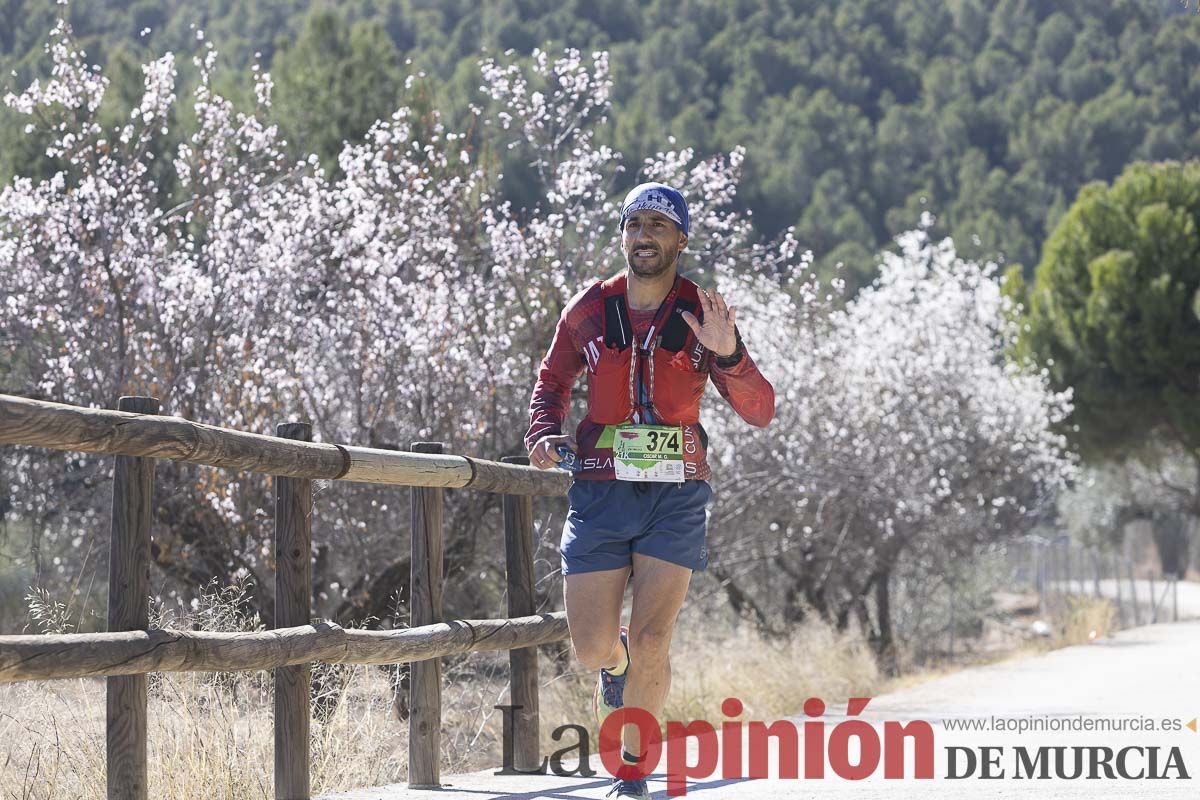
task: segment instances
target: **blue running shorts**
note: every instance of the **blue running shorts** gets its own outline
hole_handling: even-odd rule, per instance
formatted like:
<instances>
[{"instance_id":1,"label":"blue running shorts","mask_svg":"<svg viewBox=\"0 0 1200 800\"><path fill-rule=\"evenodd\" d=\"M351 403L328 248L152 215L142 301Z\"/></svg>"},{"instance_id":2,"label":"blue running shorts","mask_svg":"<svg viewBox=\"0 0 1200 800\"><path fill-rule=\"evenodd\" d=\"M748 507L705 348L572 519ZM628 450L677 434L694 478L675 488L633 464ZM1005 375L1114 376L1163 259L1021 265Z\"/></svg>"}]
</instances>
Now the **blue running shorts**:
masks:
<instances>
[{"instance_id":1,"label":"blue running shorts","mask_svg":"<svg viewBox=\"0 0 1200 800\"><path fill-rule=\"evenodd\" d=\"M631 565L633 552L652 556L702 572L708 565L706 534L707 506L712 497L712 489L706 480L688 480L681 484L657 482L638 483L614 480L575 480L568 492L569 508L560 543L563 574L609 570Z\"/></svg>"}]
</instances>

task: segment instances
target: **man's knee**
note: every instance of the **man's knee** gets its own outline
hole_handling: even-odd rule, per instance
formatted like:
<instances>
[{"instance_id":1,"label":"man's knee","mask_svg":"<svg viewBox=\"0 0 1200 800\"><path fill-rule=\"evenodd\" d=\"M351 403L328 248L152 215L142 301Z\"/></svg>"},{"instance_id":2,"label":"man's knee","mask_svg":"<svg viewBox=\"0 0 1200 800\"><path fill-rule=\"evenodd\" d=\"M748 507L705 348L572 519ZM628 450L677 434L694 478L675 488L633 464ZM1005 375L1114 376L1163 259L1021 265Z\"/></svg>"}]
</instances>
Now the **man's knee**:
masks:
<instances>
[{"instance_id":1,"label":"man's knee","mask_svg":"<svg viewBox=\"0 0 1200 800\"><path fill-rule=\"evenodd\" d=\"M611 640L593 636L573 639L573 645L577 659L584 668L590 670L597 670L603 667L614 667L617 659L614 655L619 640L615 637Z\"/></svg>"},{"instance_id":2,"label":"man's knee","mask_svg":"<svg viewBox=\"0 0 1200 800\"><path fill-rule=\"evenodd\" d=\"M630 632L630 644L631 660L642 663L651 662L666 662L674 625L659 623L650 623Z\"/></svg>"}]
</instances>

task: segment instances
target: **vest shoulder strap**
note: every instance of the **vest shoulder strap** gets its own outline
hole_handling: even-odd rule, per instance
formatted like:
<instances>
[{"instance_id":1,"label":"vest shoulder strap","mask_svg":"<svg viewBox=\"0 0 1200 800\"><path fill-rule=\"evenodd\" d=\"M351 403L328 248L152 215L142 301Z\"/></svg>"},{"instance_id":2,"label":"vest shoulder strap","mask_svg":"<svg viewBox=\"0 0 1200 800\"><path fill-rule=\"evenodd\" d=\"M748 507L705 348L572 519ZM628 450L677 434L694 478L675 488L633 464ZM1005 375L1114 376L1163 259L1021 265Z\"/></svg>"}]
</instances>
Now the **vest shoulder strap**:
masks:
<instances>
[{"instance_id":1,"label":"vest shoulder strap","mask_svg":"<svg viewBox=\"0 0 1200 800\"><path fill-rule=\"evenodd\" d=\"M602 328L605 347L614 347L622 351L633 342L633 334L631 322L625 299L626 289L626 278L623 272L602 282L601 293L603 304L603 317Z\"/></svg>"},{"instance_id":2,"label":"vest shoulder strap","mask_svg":"<svg viewBox=\"0 0 1200 800\"><path fill-rule=\"evenodd\" d=\"M699 319L703 316L699 301L698 286L693 281L681 277L680 285L674 307L663 327L660 345L661 349L671 352L677 352L685 348L691 331L682 316L682 311L689 311Z\"/></svg>"}]
</instances>

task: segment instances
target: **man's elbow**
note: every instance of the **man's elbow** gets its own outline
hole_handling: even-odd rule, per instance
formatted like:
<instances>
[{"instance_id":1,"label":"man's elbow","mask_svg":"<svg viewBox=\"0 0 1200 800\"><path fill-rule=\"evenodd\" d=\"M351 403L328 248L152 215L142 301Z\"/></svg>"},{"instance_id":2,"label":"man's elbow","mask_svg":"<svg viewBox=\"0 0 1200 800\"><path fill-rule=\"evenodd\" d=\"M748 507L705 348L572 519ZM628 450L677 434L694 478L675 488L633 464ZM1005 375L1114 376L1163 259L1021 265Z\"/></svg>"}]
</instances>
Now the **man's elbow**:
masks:
<instances>
[{"instance_id":1,"label":"man's elbow","mask_svg":"<svg viewBox=\"0 0 1200 800\"><path fill-rule=\"evenodd\" d=\"M753 427L760 428L766 428L774 417L774 409L771 408L760 414L752 416L747 416L745 419L747 423Z\"/></svg>"},{"instance_id":2,"label":"man's elbow","mask_svg":"<svg viewBox=\"0 0 1200 800\"><path fill-rule=\"evenodd\" d=\"M750 425L754 427L761 428L767 427L774 417L775 413L775 402L773 394L766 401L742 415L743 419Z\"/></svg>"}]
</instances>

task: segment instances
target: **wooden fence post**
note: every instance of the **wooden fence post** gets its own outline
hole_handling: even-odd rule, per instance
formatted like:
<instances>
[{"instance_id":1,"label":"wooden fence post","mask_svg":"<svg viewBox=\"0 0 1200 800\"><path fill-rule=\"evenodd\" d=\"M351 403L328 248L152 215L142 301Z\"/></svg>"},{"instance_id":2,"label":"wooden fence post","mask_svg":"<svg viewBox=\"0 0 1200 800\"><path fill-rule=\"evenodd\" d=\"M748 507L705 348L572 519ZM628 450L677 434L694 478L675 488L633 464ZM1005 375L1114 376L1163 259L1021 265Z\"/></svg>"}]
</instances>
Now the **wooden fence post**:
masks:
<instances>
[{"instance_id":1,"label":"wooden fence post","mask_svg":"<svg viewBox=\"0 0 1200 800\"><path fill-rule=\"evenodd\" d=\"M1063 553L1065 576L1065 596L1069 597L1073 592L1073 574L1071 554L1071 545L1069 541L1064 544Z\"/></svg>"},{"instance_id":2,"label":"wooden fence post","mask_svg":"<svg viewBox=\"0 0 1200 800\"><path fill-rule=\"evenodd\" d=\"M311 624L311 541L312 485L311 479L274 476L275 510L275 601L274 628L286 628ZM302 664L274 669L274 754L275 798L279 800L308 800L310 793L310 705L311 664ZM311 442L311 425L304 423L286 423L277 426L277 437Z\"/></svg>"},{"instance_id":3,"label":"wooden fence post","mask_svg":"<svg viewBox=\"0 0 1200 800\"><path fill-rule=\"evenodd\" d=\"M444 557L443 522L443 490L439 487L411 487L411 522L410 626L415 627L442 622L443 561ZM412 662L410 677L409 762L409 788L438 788L440 783L441 667L440 658ZM443 444L435 442L417 442L412 445L413 452L438 454L443 452Z\"/></svg>"},{"instance_id":4,"label":"wooden fence post","mask_svg":"<svg viewBox=\"0 0 1200 800\"><path fill-rule=\"evenodd\" d=\"M1032 546L1035 560L1035 571L1037 588L1039 599L1039 610L1044 611L1048 605L1045 592L1046 576L1045 550L1044 545L1035 542Z\"/></svg>"},{"instance_id":5,"label":"wooden fence post","mask_svg":"<svg viewBox=\"0 0 1200 800\"><path fill-rule=\"evenodd\" d=\"M1130 582L1130 588L1135 626L1141 626L1141 611L1139 605L1137 593L1136 580L1131 560L1126 562L1127 571Z\"/></svg>"},{"instance_id":6,"label":"wooden fence post","mask_svg":"<svg viewBox=\"0 0 1200 800\"><path fill-rule=\"evenodd\" d=\"M1128 616L1123 599L1123 594L1121 588L1121 579L1119 571L1119 561L1117 555L1113 552L1111 559L1112 572L1114 579L1119 625L1122 628L1127 627L1127 620Z\"/></svg>"},{"instance_id":7,"label":"wooden fence post","mask_svg":"<svg viewBox=\"0 0 1200 800\"><path fill-rule=\"evenodd\" d=\"M149 590L150 538L155 458L117 456L114 463L108 594L108 631L147 630L149 622ZM147 680L145 675L108 677L106 697L107 791L109 800L145 800L148 796L147 773ZM151 397L126 396L119 399L118 410L137 414L158 414L160 407L159 401Z\"/></svg>"},{"instance_id":8,"label":"wooden fence post","mask_svg":"<svg viewBox=\"0 0 1200 800\"><path fill-rule=\"evenodd\" d=\"M544 771L545 765L540 754L540 735L538 677L538 652L536 647L510 650L510 702L514 709L513 714L504 716L504 725L507 729L511 718L513 730L505 730L502 741L512 743L513 768L522 771ZM521 617L535 614L533 500L530 495L506 495L502 498L506 555L508 617ZM502 458L505 463L529 465L529 458L521 456Z\"/></svg>"},{"instance_id":9,"label":"wooden fence post","mask_svg":"<svg viewBox=\"0 0 1200 800\"><path fill-rule=\"evenodd\" d=\"M1053 604L1054 608L1058 608L1061 590L1058 545L1052 541L1046 545L1049 579L1046 583L1048 607Z\"/></svg>"}]
</instances>

